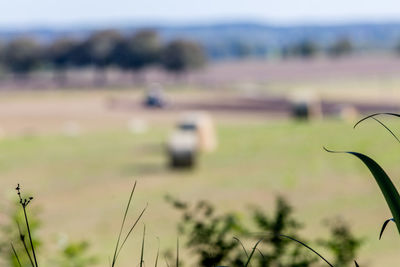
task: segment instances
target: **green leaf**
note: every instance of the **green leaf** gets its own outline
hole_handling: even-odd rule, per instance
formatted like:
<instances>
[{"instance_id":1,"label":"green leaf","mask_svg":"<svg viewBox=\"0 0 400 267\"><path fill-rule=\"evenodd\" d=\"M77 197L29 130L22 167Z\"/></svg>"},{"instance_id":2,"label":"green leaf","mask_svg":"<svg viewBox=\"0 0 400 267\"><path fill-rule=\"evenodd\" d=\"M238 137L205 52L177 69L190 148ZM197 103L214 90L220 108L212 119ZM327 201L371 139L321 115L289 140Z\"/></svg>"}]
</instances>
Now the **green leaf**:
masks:
<instances>
[{"instance_id":1,"label":"green leaf","mask_svg":"<svg viewBox=\"0 0 400 267\"><path fill-rule=\"evenodd\" d=\"M394 219L392 218L387 220L386 220L383 225L380 232L379 239L380 240L387 225L390 221L394 221Z\"/></svg>"},{"instance_id":2,"label":"green leaf","mask_svg":"<svg viewBox=\"0 0 400 267\"><path fill-rule=\"evenodd\" d=\"M386 173L380 166L379 164L369 157L363 154L355 152L344 152L332 151L324 148L327 152L336 153L347 153L355 156L363 162L368 168L372 174L376 181L389 207L393 217L398 230L400 235L400 196L397 190L389 177Z\"/></svg>"}]
</instances>

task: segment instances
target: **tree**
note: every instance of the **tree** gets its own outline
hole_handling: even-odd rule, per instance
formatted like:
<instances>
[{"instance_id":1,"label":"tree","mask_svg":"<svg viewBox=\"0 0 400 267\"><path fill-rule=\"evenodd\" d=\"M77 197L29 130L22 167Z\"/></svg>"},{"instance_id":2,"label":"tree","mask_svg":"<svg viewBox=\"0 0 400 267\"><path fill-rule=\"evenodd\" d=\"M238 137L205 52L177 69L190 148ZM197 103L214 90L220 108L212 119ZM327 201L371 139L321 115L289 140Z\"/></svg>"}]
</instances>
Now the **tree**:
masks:
<instances>
[{"instance_id":1,"label":"tree","mask_svg":"<svg viewBox=\"0 0 400 267\"><path fill-rule=\"evenodd\" d=\"M4 43L0 41L0 79L2 75L2 72L5 66L4 65L5 45Z\"/></svg>"},{"instance_id":2,"label":"tree","mask_svg":"<svg viewBox=\"0 0 400 267\"><path fill-rule=\"evenodd\" d=\"M178 73L186 71L192 69L196 69L204 66L206 61L206 57L203 48L197 43L185 40L176 40L171 42L164 48L162 56L162 63L165 68L170 71Z\"/></svg>"},{"instance_id":3,"label":"tree","mask_svg":"<svg viewBox=\"0 0 400 267\"><path fill-rule=\"evenodd\" d=\"M41 47L37 41L30 38L25 37L23 38L18 38L8 43L5 48L4 53L4 63L7 69L17 74L25 75L27 74L39 66L41 59L42 54Z\"/></svg>"},{"instance_id":4,"label":"tree","mask_svg":"<svg viewBox=\"0 0 400 267\"><path fill-rule=\"evenodd\" d=\"M66 77L65 72L66 70L72 62L72 54L75 48L78 44L76 40L68 38L60 38L52 43L48 48L47 59L55 70L56 75L55 77L59 83L63 83L66 81Z\"/></svg>"},{"instance_id":5,"label":"tree","mask_svg":"<svg viewBox=\"0 0 400 267\"><path fill-rule=\"evenodd\" d=\"M123 69L137 71L147 66L157 63L159 60L162 47L161 41L159 37L157 32L149 30L144 30L138 32L132 36L120 41L118 45L115 47L114 54L115 61L117 65Z\"/></svg>"},{"instance_id":6,"label":"tree","mask_svg":"<svg viewBox=\"0 0 400 267\"><path fill-rule=\"evenodd\" d=\"M328 51L330 55L335 57L347 55L351 53L353 49L353 47L351 41L347 38L343 38L339 39L330 47Z\"/></svg>"},{"instance_id":7,"label":"tree","mask_svg":"<svg viewBox=\"0 0 400 267\"><path fill-rule=\"evenodd\" d=\"M87 41L87 44L89 52L90 62L95 65L97 68L102 69L110 65L113 61L113 55L116 46L123 38L119 32L115 30L105 30L94 33Z\"/></svg>"},{"instance_id":8,"label":"tree","mask_svg":"<svg viewBox=\"0 0 400 267\"><path fill-rule=\"evenodd\" d=\"M113 63L113 54L118 43L122 40L122 36L118 31L114 30L104 30L95 33L89 37L89 39L84 43L82 48L86 58L86 64L90 64L96 67L97 73L96 82L103 84L107 81L106 71L107 67Z\"/></svg>"},{"instance_id":9,"label":"tree","mask_svg":"<svg viewBox=\"0 0 400 267\"><path fill-rule=\"evenodd\" d=\"M313 42L308 40L306 40L299 43L293 47L293 54L304 58L310 58L314 56L315 56L319 49L316 43Z\"/></svg>"}]
</instances>

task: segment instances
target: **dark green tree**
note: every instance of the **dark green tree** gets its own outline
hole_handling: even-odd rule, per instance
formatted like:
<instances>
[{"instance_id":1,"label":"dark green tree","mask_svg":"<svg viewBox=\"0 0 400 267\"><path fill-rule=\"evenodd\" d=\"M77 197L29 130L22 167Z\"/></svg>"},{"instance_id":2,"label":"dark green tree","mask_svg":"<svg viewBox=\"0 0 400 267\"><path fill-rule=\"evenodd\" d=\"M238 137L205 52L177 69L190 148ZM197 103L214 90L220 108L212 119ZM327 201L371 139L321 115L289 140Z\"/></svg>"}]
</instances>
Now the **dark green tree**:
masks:
<instances>
[{"instance_id":1,"label":"dark green tree","mask_svg":"<svg viewBox=\"0 0 400 267\"><path fill-rule=\"evenodd\" d=\"M303 58L310 58L314 56L318 53L319 49L318 45L314 42L309 40L306 40L299 43L293 47L292 52L295 56L299 56Z\"/></svg>"},{"instance_id":2,"label":"dark green tree","mask_svg":"<svg viewBox=\"0 0 400 267\"><path fill-rule=\"evenodd\" d=\"M191 41L183 40L175 40L166 45L163 51L162 58L162 63L166 70L177 73L181 73L190 70L199 68L205 65L206 61L206 57L203 48L197 43Z\"/></svg>"},{"instance_id":3,"label":"dark green tree","mask_svg":"<svg viewBox=\"0 0 400 267\"><path fill-rule=\"evenodd\" d=\"M76 40L68 38L63 38L56 40L50 44L47 50L46 57L47 55L47 60L54 69L56 81L60 83L60 84L64 84L67 78L66 73L67 68L72 64L72 54L75 48L79 44Z\"/></svg>"},{"instance_id":4,"label":"dark green tree","mask_svg":"<svg viewBox=\"0 0 400 267\"><path fill-rule=\"evenodd\" d=\"M162 44L157 32L150 30L144 30L138 32L131 36L125 39L121 40L114 50L113 57L115 61L116 65L123 69L132 71L135 73L146 67L159 62L160 55L162 47Z\"/></svg>"},{"instance_id":5,"label":"dark green tree","mask_svg":"<svg viewBox=\"0 0 400 267\"><path fill-rule=\"evenodd\" d=\"M89 64L93 65L96 69L96 83L100 84L104 84L107 80L107 68L113 63L113 59L115 48L117 45L123 38L119 32L115 30L105 30L94 33L89 38L83 45L84 53L87 53L87 57Z\"/></svg>"},{"instance_id":6,"label":"dark green tree","mask_svg":"<svg viewBox=\"0 0 400 267\"><path fill-rule=\"evenodd\" d=\"M40 44L34 39L26 37L18 38L13 40L7 44L4 50L4 54L3 61L7 69L11 71L19 76L25 76L38 67L42 59L42 50Z\"/></svg>"},{"instance_id":7,"label":"dark green tree","mask_svg":"<svg viewBox=\"0 0 400 267\"><path fill-rule=\"evenodd\" d=\"M340 38L329 48L328 52L330 55L335 57L347 55L351 54L353 50L353 47L351 42L350 39L346 38Z\"/></svg>"}]
</instances>

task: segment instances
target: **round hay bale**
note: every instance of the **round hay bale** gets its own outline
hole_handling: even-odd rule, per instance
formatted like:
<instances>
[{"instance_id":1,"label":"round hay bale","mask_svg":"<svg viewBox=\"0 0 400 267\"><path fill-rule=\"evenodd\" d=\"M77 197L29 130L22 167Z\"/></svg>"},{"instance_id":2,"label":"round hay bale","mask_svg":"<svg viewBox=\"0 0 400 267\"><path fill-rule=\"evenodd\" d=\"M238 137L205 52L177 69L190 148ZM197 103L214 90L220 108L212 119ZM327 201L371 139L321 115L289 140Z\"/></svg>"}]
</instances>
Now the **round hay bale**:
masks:
<instances>
[{"instance_id":1,"label":"round hay bale","mask_svg":"<svg viewBox=\"0 0 400 267\"><path fill-rule=\"evenodd\" d=\"M210 115L205 112L192 112L190 113L184 114L178 124L178 128L183 131L191 131L196 134L198 139L197 148L198 150L206 152L211 152L215 150L217 146L217 138L215 129L213 121Z\"/></svg>"},{"instance_id":2,"label":"round hay bale","mask_svg":"<svg viewBox=\"0 0 400 267\"><path fill-rule=\"evenodd\" d=\"M355 106L351 105L343 105L339 107L339 117L343 120L350 123L354 123L360 115L358 110Z\"/></svg>"}]
</instances>

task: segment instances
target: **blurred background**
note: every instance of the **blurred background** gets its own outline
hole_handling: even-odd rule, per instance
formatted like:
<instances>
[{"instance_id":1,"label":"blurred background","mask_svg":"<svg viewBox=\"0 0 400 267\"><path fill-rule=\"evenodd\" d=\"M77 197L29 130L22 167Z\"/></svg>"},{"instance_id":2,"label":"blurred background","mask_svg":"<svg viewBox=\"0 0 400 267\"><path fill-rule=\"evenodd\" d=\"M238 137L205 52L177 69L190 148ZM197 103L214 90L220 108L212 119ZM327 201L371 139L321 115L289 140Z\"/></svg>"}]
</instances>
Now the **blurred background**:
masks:
<instances>
[{"instance_id":1,"label":"blurred background","mask_svg":"<svg viewBox=\"0 0 400 267\"><path fill-rule=\"evenodd\" d=\"M76 240L86 240L101 266L111 256L125 205L133 182L138 181L131 217L136 218L142 208L148 204L142 223L121 255L121 267L140 257L141 229L144 222L147 227L147 257L152 261L160 238L160 250L174 249L178 233L176 226L181 214L164 200L166 195L194 203L206 199L222 212L232 212L245 219L249 206L257 205L266 212L273 210L275 197L282 195L293 205L294 213L304 224L301 233L309 238L317 238L328 234L323 220L340 217L349 223L354 233L364 241L357 259L364 266L388 266L400 261L394 226L380 243L377 237L382 222L391 217L378 188L365 167L355 159L326 153L322 148L357 151L373 156L394 178L400 171L397 156L398 148L395 140L376 121L367 121L354 130L351 126L365 115L376 112L398 112L400 108L400 7L397 1L301 1L287 0L269 3L256 0L240 2L222 0L193 2L179 0L135 2L122 0L106 1L81 1L20 0L1 3L0 19L0 222L7 230L16 197L14 189L19 182L27 194L35 196L33 204L40 220L41 259ZM383 119L396 132L397 120ZM9 238L5 229L2 240ZM182 249L183 257L190 255Z\"/></svg>"}]
</instances>

